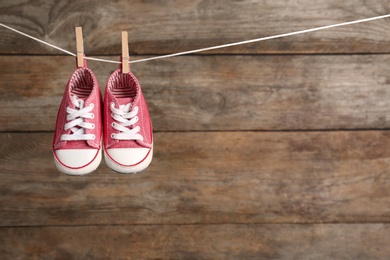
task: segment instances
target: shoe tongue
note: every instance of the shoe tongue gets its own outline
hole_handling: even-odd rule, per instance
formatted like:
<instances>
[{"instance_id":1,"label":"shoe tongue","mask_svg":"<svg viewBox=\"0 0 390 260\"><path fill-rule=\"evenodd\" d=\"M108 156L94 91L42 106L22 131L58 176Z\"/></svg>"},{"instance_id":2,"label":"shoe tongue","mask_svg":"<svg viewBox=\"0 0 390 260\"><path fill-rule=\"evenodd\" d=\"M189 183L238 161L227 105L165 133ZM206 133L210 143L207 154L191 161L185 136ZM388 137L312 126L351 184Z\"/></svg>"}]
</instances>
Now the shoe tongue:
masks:
<instances>
[{"instance_id":1,"label":"shoe tongue","mask_svg":"<svg viewBox=\"0 0 390 260\"><path fill-rule=\"evenodd\" d=\"M133 102L134 99L132 98L117 98L117 101L119 105L126 105Z\"/></svg>"},{"instance_id":2,"label":"shoe tongue","mask_svg":"<svg viewBox=\"0 0 390 260\"><path fill-rule=\"evenodd\" d=\"M86 102L87 98L88 97L80 97L74 94L69 94L69 106L73 108L75 107L75 104L73 103L73 99L76 98L76 100L80 100L84 101L84 103Z\"/></svg>"},{"instance_id":3,"label":"shoe tongue","mask_svg":"<svg viewBox=\"0 0 390 260\"><path fill-rule=\"evenodd\" d=\"M88 97L82 97L75 95L71 95L74 96L79 100L81 100L85 102L86 101Z\"/></svg>"}]
</instances>

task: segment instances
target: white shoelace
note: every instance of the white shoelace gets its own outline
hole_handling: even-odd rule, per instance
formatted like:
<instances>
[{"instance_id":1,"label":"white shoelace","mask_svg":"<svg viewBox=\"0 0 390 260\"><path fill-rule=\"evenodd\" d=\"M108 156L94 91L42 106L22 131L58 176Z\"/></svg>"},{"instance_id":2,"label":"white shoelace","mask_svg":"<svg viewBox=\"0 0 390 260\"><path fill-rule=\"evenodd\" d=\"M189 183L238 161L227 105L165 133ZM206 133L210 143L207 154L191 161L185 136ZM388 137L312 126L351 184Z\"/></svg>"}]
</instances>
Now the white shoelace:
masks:
<instances>
[{"instance_id":1,"label":"white shoelace","mask_svg":"<svg viewBox=\"0 0 390 260\"><path fill-rule=\"evenodd\" d=\"M68 123L65 124L64 129L66 131L71 128L72 134L65 134L61 135L61 141L84 140L91 140L95 139L95 134L85 134L85 129L95 129L95 124L83 122L85 118L92 119L94 118L94 114L90 113L94 107L94 104L91 103L88 107L84 107L84 102L81 98L80 100L75 94L71 99L71 100L75 107L75 109L69 108L68 106L66 110L67 114L67 119Z\"/></svg>"},{"instance_id":2,"label":"white shoelace","mask_svg":"<svg viewBox=\"0 0 390 260\"><path fill-rule=\"evenodd\" d=\"M115 108L115 104L111 102L110 107L112 112L111 116L120 123L114 122L112 123L112 127L121 132L113 135L112 133L111 138L121 140L143 140L143 136L138 133L140 131L140 127L131 128L132 125L136 123L139 119L137 115L138 111L138 107L136 105L133 110L134 111L130 111L132 103L128 103L127 105L119 105L119 109Z\"/></svg>"}]
</instances>

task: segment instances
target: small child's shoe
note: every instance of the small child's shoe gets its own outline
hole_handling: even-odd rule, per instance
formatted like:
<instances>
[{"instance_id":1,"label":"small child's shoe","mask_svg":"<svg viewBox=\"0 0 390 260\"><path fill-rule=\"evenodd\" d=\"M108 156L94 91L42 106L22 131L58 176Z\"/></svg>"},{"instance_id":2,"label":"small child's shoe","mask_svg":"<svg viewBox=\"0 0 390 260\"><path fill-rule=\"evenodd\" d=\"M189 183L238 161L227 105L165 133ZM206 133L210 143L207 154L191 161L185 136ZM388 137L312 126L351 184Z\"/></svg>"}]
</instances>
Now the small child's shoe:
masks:
<instances>
[{"instance_id":1,"label":"small child's shoe","mask_svg":"<svg viewBox=\"0 0 390 260\"><path fill-rule=\"evenodd\" d=\"M52 150L53 151L55 164L59 171L71 175L81 175L90 173L98 167L102 158L102 149L101 145L102 131L101 93L95 76L91 70L87 68L86 65L75 70L70 79L65 90L61 104L58 112Z\"/></svg>"},{"instance_id":2,"label":"small child's shoe","mask_svg":"<svg viewBox=\"0 0 390 260\"><path fill-rule=\"evenodd\" d=\"M139 172L148 167L152 160L153 154L153 142L152 125L146 102L142 93L140 85L137 79L131 72L125 74L119 69L112 73L107 83L104 98L104 149L105 161L108 167L117 172L122 173L134 173Z\"/></svg>"}]
</instances>

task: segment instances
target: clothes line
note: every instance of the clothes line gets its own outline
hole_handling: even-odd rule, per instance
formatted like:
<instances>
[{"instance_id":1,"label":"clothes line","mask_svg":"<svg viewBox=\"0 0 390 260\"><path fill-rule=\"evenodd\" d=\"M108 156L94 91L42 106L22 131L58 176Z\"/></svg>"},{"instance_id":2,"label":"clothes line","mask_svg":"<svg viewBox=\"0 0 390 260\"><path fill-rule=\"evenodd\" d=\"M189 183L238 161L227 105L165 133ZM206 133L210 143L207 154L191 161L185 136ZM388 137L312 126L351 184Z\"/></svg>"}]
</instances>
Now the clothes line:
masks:
<instances>
[{"instance_id":1,"label":"clothes line","mask_svg":"<svg viewBox=\"0 0 390 260\"><path fill-rule=\"evenodd\" d=\"M281 34L259 38L236 42L220 45L203 48L187 51L164 55L142 59L135 60L131 60L130 63L136 63L148 61L153 60L169 58L179 56L196 53L212 50L230 47L240 45L263 41L280 38L323 30L339 27L368 22L372 21L386 18L390 17L390 13L385 15L377 16L369 18L362 19L346 22L324 26ZM76 54L32 36L2 23L0 23L0 26L41 43L70 55L76 57ZM118 61L110 60L91 57L86 56L86 59L95 61L111 63L121 63Z\"/></svg>"}]
</instances>

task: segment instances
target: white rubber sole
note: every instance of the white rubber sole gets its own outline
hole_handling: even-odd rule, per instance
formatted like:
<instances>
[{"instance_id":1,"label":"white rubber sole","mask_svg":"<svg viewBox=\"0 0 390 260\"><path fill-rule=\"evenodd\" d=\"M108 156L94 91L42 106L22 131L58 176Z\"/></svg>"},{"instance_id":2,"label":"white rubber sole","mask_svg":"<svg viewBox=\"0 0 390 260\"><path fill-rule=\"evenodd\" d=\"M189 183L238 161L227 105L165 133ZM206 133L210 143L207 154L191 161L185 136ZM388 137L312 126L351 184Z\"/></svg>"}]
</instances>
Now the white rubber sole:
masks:
<instances>
[{"instance_id":1,"label":"white rubber sole","mask_svg":"<svg viewBox=\"0 0 390 260\"><path fill-rule=\"evenodd\" d=\"M96 170L100 164L102 159L102 148L100 148L100 149L94 160L86 166L85 167L77 168L71 168L67 167L60 163L56 157L55 155L54 157L54 161L56 166L59 171L65 174L70 175L76 176L85 175L90 173Z\"/></svg>"},{"instance_id":2,"label":"white rubber sole","mask_svg":"<svg viewBox=\"0 0 390 260\"><path fill-rule=\"evenodd\" d=\"M151 150L145 159L140 163L134 166L127 166L121 165L112 160L106 153L106 151L104 151L104 156L106 164L109 168L116 172L126 174L134 174L142 171L146 169L150 164L152 160L153 156L153 148L152 146Z\"/></svg>"}]
</instances>

